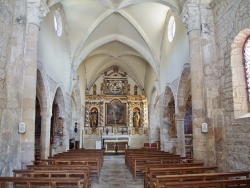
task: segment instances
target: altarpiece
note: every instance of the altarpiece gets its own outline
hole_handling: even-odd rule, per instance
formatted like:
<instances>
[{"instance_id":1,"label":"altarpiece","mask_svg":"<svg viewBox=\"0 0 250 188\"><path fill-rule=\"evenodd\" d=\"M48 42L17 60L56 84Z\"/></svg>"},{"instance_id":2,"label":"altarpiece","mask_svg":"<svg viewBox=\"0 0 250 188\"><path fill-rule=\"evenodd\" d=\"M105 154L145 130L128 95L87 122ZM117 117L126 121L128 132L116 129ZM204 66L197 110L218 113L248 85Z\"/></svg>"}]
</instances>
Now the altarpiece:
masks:
<instances>
[{"instance_id":1,"label":"altarpiece","mask_svg":"<svg viewBox=\"0 0 250 188\"><path fill-rule=\"evenodd\" d=\"M84 139L97 137L102 141L102 146L104 147L105 140L126 140L127 144L130 146L134 145L140 147L138 143L143 144L145 139L147 139L148 135L148 123L147 100L144 93L138 94L138 87L136 84L136 91L134 91L133 96L130 92L130 85L128 77L126 72L121 71L118 67L114 67L103 74L103 80L92 84L96 86L92 93L86 93L85 98L86 103L85 112L85 122ZM92 116L94 113L96 116L96 120L97 124L93 126ZM138 114L137 120L137 124L135 127L135 114ZM138 144L133 144L133 140L132 137L136 137L136 143ZM100 89L98 94L98 85ZM106 142L110 144L110 141Z\"/></svg>"}]
</instances>

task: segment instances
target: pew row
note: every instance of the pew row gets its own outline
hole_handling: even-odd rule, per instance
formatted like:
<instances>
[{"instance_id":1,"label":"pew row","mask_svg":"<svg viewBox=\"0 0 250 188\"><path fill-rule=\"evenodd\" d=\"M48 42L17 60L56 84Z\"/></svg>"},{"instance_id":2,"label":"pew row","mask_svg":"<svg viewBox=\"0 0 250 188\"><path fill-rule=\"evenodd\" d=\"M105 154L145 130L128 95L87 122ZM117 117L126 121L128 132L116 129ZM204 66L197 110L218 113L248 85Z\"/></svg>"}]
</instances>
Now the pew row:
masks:
<instances>
[{"instance_id":1,"label":"pew row","mask_svg":"<svg viewBox=\"0 0 250 188\"><path fill-rule=\"evenodd\" d=\"M91 180L89 176L89 169L85 170L87 171L79 170L13 170L13 177L22 177L41 178L79 178L84 179L84 188L91 188Z\"/></svg>"},{"instance_id":2,"label":"pew row","mask_svg":"<svg viewBox=\"0 0 250 188\"><path fill-rule=\"evenodd\" d=\"M42 187L47 186L45 187L56 188L60 187L67 188L84 188L84 179L78 178L42 178L22 177L0 177L0 187L3 188L9 188L10 184L12 184L17 188L21 187L24 188Z\"/></svg>"}]
</instances>

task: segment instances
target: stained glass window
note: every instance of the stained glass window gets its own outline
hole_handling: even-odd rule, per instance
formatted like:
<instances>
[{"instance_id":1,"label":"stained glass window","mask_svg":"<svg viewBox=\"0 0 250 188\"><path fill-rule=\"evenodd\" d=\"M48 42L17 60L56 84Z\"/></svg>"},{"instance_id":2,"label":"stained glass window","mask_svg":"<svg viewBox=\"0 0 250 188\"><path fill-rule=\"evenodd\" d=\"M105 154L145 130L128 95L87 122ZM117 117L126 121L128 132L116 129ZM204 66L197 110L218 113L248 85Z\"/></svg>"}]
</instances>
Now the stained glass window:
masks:
<instances>
[{"instance_id":1,"label":"stained glass window","mask_svg":"<svg viewBox=\"0 0 250 188\"><path fill-rule=\"evenodd\" d=\"M245 44L244 49L244 60L245 66L246 76L247 88L249 99L250 97L250 36L249 36Z\"/></svg>"}]
</instances>

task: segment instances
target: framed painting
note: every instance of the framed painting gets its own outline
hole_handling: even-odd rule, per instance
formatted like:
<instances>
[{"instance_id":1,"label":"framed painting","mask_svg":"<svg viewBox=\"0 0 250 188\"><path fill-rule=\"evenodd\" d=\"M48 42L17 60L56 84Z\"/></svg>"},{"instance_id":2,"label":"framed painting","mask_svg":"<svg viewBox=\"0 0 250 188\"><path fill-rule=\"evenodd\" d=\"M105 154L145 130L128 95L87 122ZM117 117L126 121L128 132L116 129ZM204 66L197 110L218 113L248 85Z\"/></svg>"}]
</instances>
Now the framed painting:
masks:
<instances>
[{"instance_id":1,"label":"framed painting","mask_svg":"<svg viewBox=\"0 0 250 188\"><path fill-rule=\"evenodd\" d=\"M110 103L106 103L106 126L122 126L126 125L126 103L120 103L122 102L116 99L114 101L113 99Z\"/></svg>"}]
</instances>

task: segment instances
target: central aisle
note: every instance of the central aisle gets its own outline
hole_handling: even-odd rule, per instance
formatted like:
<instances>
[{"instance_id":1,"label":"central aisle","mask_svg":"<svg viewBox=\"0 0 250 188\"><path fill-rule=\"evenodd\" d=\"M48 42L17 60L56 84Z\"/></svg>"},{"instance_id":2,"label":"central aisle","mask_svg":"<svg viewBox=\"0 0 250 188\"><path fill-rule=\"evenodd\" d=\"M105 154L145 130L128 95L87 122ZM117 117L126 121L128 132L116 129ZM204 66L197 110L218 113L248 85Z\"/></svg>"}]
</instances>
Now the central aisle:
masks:
<instances>
[{"instance_id":1,"label":"central aisle","mask_svg":"<svg viewBox=\"0 0 250 188\"><path fill-rule=\"evenodd\" d=\"M97 179L94 177L90 178L92 179L92 188L143 188L143 179L142 177L138 177L136 181L134 181L131 174L127 168L125 164L124 155L105 155L104 158L104 163L101 171L100 180L99 184L97 184Z\"/></svg>"}]
</instances>

